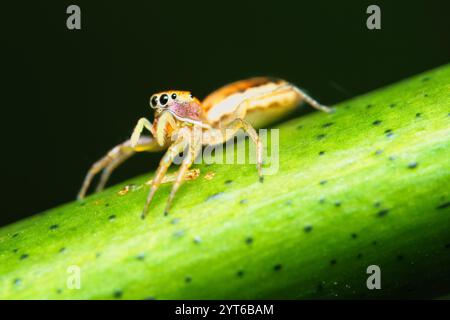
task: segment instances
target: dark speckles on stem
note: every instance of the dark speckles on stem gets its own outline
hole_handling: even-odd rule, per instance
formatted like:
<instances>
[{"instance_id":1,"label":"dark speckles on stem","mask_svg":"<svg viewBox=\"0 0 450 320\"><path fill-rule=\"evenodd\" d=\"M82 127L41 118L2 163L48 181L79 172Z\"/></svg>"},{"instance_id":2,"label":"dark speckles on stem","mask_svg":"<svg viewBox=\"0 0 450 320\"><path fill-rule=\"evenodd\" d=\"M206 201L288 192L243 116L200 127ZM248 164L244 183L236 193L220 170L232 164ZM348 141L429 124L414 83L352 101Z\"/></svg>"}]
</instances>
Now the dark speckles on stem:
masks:
<instances>
[{"instance_id":1,"label":"dark speckles on stem","mask_svg":"<svg viewBox=\"0 0 450 320\"><path fill-rule=\"evenodd\" d=\"M24 260L28 258L30 256L27 254L23 254L20 256L20 260Z\"/></svg>"},{"instance_id":2,"label":"dark speckles on stem","mask_svg":"<svg viewBox=\"0 0 450 320\"><path fill-rule=\"evenodd\" d=\"M298 125L297 128L299 130L303 128L303 125Z\"/></svg>"},{"instance_id":3,"label":"dark speckles on stem","mask_svg":"<svg viewBox=\"0 0 450 320\"><path fill-rule=\"evenodd\" d=\"M393 103L388 106L391 108L393 108L397 106L395 105L397 104Z\"/></svg>"},{"instance_id":4,"label":"dark speckles on stem","mask_svg":"<svg viewBox=\"0 0 450 320\"><path fill-rule=\"evenodd\" d=\"M13 248L13 253L17 253L18 251L18 249L16 247L14 250Z\"/></svg>"},{"instance_id":5,"label":"dark speckles on stem","mask_svg":"<svg viewBox=\"0 0 450 320\"><path fill-rule=\"evenodd\" d=\"M397 260L399 261L403 261L404 260L404 256L400 254L398 255L397 256Z\"/></svg>"},{"instance_id":6,"label":"dark speckles on stem","mask_svg":"<svg viewBox=\"0 0 450 320\"><path fill-rule=\"evenodd\" d=\"M180 218L175 218L171 220L171 224L174 225L178 224L180 222Z\"/></svg>"},{"instance_id":7,"label":"dark speckles on stem","mask_svg":"<svg viewBox=\"0 0 450 320\"><path fill-rule=\"evenodd\" d=\"M316 136L317 141L318 140L321 140L325 138L326 136L326 134L320 134Z\"/></svg>"},{"instance_id":8,"label":"dark speckles on stem","mask_svg":"<svg viewBox=\"0 0 450 320\"><path fill-rule=\"evenodd\" d=\"M376 126L377 126L381 124L383 122L380 120L376 120L371 123Z\"/></svg>"},{"instance_id":9,"label":"dark speckles on stem","mask_svg":"<svg viewBox=\"0 0 450 320\"><path fill-rule=\"evenodd\" d=\"M322 180L318 183L321 185L325 185L327 182L327 180Z\"/></svg>"},{"instance_id":10,"label":"dark speckles on stem","mask_svg":"<svg viewBox=\"0 0 450 320\"><path fill-rule=\"evenodd\" d=\"M110 215L108 218L109 221L112 221L116 219L116 215Z\"/></svg>"},{"instance_id":11,"label":"dark speckles on stem","mask_svg":"<svg viewBox=\"0 0 450 320\"><path fill-rule=\"evenodd\" d=\"M196 244L200 244L202 242L201 237L197 236L195 238L194 236L193 242Z\"/></svg>"},{"instance_id":12,"label":"dark speckles on stem","mask_svg":"<svg viewBox=\"0 0 450 320\"><path fill-rule=\"evenodd\" d=\"M185 283L189 283L192 282L192 278L190 276L186 276L184 280L185 280Z\"/></svg>"},{"instance_id":13,"label":"dark speckles on stem","mask_svg":"<svg viewBox=\"0 0 450 320\"><path fill-rule=\"evenodd\" d=\"M113 296L114 298L119 299L123 296L123 292L120 290L116 290L115 292L114 290Z\"/></svg>"},{"instance_id":14,"label":"dark speckles on stem","mask_svg":"<svg viewBox=\"0 0 450 320\"><path fill-rule=\"evenodd\" d=\"M381 209L383 210L378 211L377 216L380 217L385 217L389 212L389 210L385 209Z\"/></svg>"},{"instance_id":15,"label":"dark speckles on stem","mask_svg":"<svg viewBox=\"0 0 450 320\"><path fill-rule=\"evenodd\" d=\"M373 241L372 244L373 245L377 245L379 243L377 241Z\"/></svg>"},{"instance_id":16,"label":"dark speckles on stem","mask_svg":"<svg viewBox=\"0 0 450 320\"><path fill-rule=\"evenodd\" d=\"M326 199L323 197L319 199L319 203L321 204L325 203Z\"/></svg>"},{"instance_id":17,"label":"dark speckles on stem","mask_svg":"<svg viewBox=\"0 0 450 320\"><path fill-rule=\"evenodd\" d=\"M145 259L145 254L143 253L139 253L136 257L137 260L141 261Z\"/></svg>"},{"instance_id":18,"label":"dark speckles on stem","mask_svg":"<svg viewBox=\"0 0 450 320\"><path fill-rule=\"evenodd\" d=\"M281 264L277 264L273 267L274 271L278 272L281 271L282 267L282 265Z\"/></svg>"},{"instance_id":19,"label":"dark speckles on stem","mask_svg":"<svg viewBox=\"0 0 450 320\"><path fill-rule=\"evenodd\" d=\"M412 163L411 161L408 165L408 168L411 169L413 169L417 167L418 165L418 163L414 161Z\"/></svg>"},{"instance_id":20,"label":"dark speckles on stem","mask_svg":"<svg viewBox=\"0 0 450 320\"><path fill-rule=\"evenodd\" d=\"M375 208L379 208L381 206L381 202L379 201L377 201L373 204Z\"/></svg>"},{"instance_id":21,"label":"dark speckles on stem","mask_svg":"<svg viewBox=\"0 0 450 320\"><path fill-rule=\"evenodd\" d=\"M101 252L97 252L95 256L97 258L99 258L101 256Z\"/></svg>"},{"instance_id":22,"label":"dark speckles on stem","mask_svg":"<svg viewBox=\"0 0 450 320\"><path fill-rule=\"evenodd\" d=\"M447 203L444 203L436 207L436 209L444 209L450 207L450 202L445 202Z\"/></svg>"},{"instance_id":23,"label":"dark speckles on stem","mask_svg":"<svg viewBox=\"0 0 450 320\"><path fill-rule=\"evenodd\" d=\"M248 245L251 245L253 243L254 239L252 237L248 237L245 239L245 243Z\"/></svg>"},{"instance_id":24,"label":"dark speckles on stem","mask_svg":"<svg viewBox=\"0 0 450 320\"><path fill-rule=\"evenodd\" d=\"M17 286L21 284L22 282L20 278L17 278L13 280L13 284Z\"/></svg>"},{"instance_id":25,"label":"dark speckles on stem","mask_svg":"<svg viewBox=\"0 0 450 320\"><path fill-rule=\"evenodd\" d=\"M422 95L425 97L426 97L430 96L427 94Z\"/></svg>"},{"instance_id":26,"label":"dark speckles on stem","mask_svg":"<svg viewBox=\"0 0 450 320\"><path fill-rule=\"evenodd\" d=\"M334 205L337 207L340 207L342 203L340 202L342 201L335 201Z\"/></svg>"},{"instance_id":27,"label":"dark speckles on stem","mask_svg":"<svg viewBox=\"0 0 450 320\"><path fill-rule=\"evenodd\" d=\"M365 108L369 109L373 107L373 105L371 104L369 104L365 106L367 107Z\"/></svg>"},{"instance_id":28,"label":"dark speckles on stem","mask_svg":"<svg viewBox=\"0 0 450 320\"><path fill-rule=\"evenodd\" d=\"M229 185L233 183L233 180L226 180L224 183L227 185Z\"/></svg>"},{"instance_id":29,"label":"dark speckles on stem","mask_svg":"<svg viewBox=\"0 0 450 320\"><path fill-rule=\"evenodd\" d=\"M20 234L16 233L12 235L12 238L15 238Z\"/></svg>"},{"instance_id":30,"label":"dark speckles on stem","mask_svg":"<svg viewBox=\"0 0 450 320\"><path fill-rule=\"evenodd\" d=\"M415 117L417 118L421 117L421 113L416 113Z\"/></svg>"},{"instance_id":31,"label":"dark speckles on stem","mask_svg":"<svg viewBox=\"0 0 450 320\"><path fill-rule=\"evenodd\" d=\"M393 135L392 129L388 129L384 132L386 136L387 137L392 137Z\"/></svg>"},{"instance_id":32,"label":"dark speckles on stem","mask_svg":"<svg viewBox=\"0 0 450 320\"><path fill-rule=\"evenodd\" d=\"M185 231L183 230L178 230L180 231L176 231L174 234L175 239L176 238L180 238L185 235Z\"/></svg>"},{"instance_id":33,"label":"dark speckles on stem","mask_svg":"<svg viewBox=\"0 0 450 320\"><path fill-rule=\"evenodd\" d=\"M355 233L352 233L351 236L352 239L355 239L359 236Z\"/></svg>"},{"instance_id":34,"label":"dark speckles on stem","mask_svg":"<svg viewBox=\"0 0 450 320\"><path fill-rule=\"evenodd\" d=\"M66 251L66 249L67 248L63 247L61 249L60 247L59 253L62 253Z\"/></svg>"},{"instance_id":35,"label":"dark speckles on stem","mask_svg":"<svg viewBox=\"0 0 450 320\"><path fill-rule=\"evenodd\" d=\"M395 156L390 156L387 158L391 161L394 161L396 159Z\"/></svg>"},{"instance_id":36,"label":"dark speckles on stem","mask_svg":"<svg viewBox=\"0 0 450 320\"><path fill-rule=\"evenodd\" d=\"M383 151L379 149L375 151L375 155L379 155L382 154Z\"/></svg>"},{"instance_id":37,"label":"dark speckles on stem","mask_svg":"<svg viewBox=\"0 0 450 320\"><path fill-rule=\"evenodd\" d=\"M224 194L223 192L219 192L211 195L205 200L206 202L214 200L220 197Z\"/></svg>"},{"instance_id":38,"label":"dark speckles on stem","mask_svg":"<svg viewBox=\"0 0 450 320\"><path fill-rule=\"evenodd\" d=\"M357 257L358 259L362 259L363 255L362 253L358 253Z\"/></svg>"},{"instance_id":39,"label":"dark speckles on stem","mask_svg":"<svg viewBox=\"0 0 450 320\"><path fill-rule=\"evenodd\" d=\"M56 291L57 294L60 294L64 291L60 288L58 288Z\"/></svg>"},{"instance_id":40,"label":"dark speckles on stem","mask_svg":"<svg viewBox=\"0 0 450 320\"><path fill-rule=\"evenodd\" d=\"M445 249L448 249L446 250L450 249L450 243L448 243L445 245Z\"/></svg>"},{"instance_id":41,"label":"dark speckles on stem","mask_svg":"<svg viewBox=\"0 0 450 320\"><path fill-rule=\"evenodd\" d=\"M242 199L242 201L241 199L239 203L242 205L243 204L247 204L248 202L248 200L246 199Z\"/></svg>"},{"instance_id":42,"label":"dark speckles on stem","mask_svg":"<svg viewBox=\"0 0 450 320\"><path fill-rule=\"evenodd\" d=\"M238 270L236 274L237 277L242 278L244 275L244 271L242 270Z\"/></svg>"},{"instance_id":43,"label":"dark speckles on stem","mask_svg":"<svg viewBox=\"0 0 450 320\"><path fill-rule=\"evenodd\" d=\"M320 151L319 154L319 156L323 156L325 153L325 151Z\"/></svg>"},{"instance_id":44,"label":"dark speckles on stem","mask_svg":"<svg viewBox=\"0 0 450 320\"><path fill-rule=\"evenodd\" d=\"M330 265L333 266L337 264L337 260L336 259L332 259L331 261L330 259Z\"/></svg>"},{"instance_id":45,"label":"dark speckles on stem","mask_svg":"<svg viewBox=\"0 0 450 320\"><path fill-rule=\"evenodd\" d=\"M329 122L324 124L323 123L322 127L325 128L332 126L334 123L333 122Z\"/></svg>"},{"instance_id":46,"label":"dark speckles on stem","mask_svg":"<svg viewBox=\"0 0 450 320\"><path fill-rule=\"evenodd\" d=\"M53 224L55 225L51 225L49 228L49 230L54 230L58 229L59 225L58 227L58 224Z\"/></svg>"},{"instance_id":47,"label":"dark speckles on stem","mask_svg":"<svg viewBox=\"0 0 450 320\"><path fill-rule=\"evenodd\" d=\"M420 80L423 82L425 82L430 80L430 77L425 77Z\"/></svg>"},{"instance_id":48,"label":"dark speckles on stem","mask_svg":"<svg viewBox=\"0 0 450 320\"><path fill-rule=\"evenodd\" d=\"M313 226L312 225L308 225L304 227L304 231L305 233L309 233L313 230Z\"/></svg>"}]
</instances>

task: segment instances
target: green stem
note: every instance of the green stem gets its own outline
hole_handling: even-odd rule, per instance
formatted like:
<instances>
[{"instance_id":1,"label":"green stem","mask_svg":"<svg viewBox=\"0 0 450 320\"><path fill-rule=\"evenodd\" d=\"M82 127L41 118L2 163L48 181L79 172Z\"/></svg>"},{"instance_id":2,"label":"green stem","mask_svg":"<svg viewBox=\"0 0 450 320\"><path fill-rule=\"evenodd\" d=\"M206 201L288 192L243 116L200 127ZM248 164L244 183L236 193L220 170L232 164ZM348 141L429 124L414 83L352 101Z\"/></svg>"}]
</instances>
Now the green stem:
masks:
<instances>
[{"instance_id":1,"label":"green stem","mask_svg":"<svg viewBox=\"0 0 450 320\"><path fill-rule=\"evenodd\" d=\"M140 214L149 188L143 185L148 175L115 186L82 202L72 202L0 229L0 299L49 299L154 298L158 299L229 298L282 298L439 297L450 293L450 115L450 64L394 85L338 104L333 114L315 112L280 125L279 171L259 183L254 165L200 165L201 177L183 185L175 199L170 216L163 216L163 210L171 185L163 185L157 193L147 219L141 221ZM381 290L367 290L368 265L378 265L381 270ZM69 266L79 266L81 273L81 289L68 289ZM117 193L125 186L133 183L135 187L123 196ZM215 174L211 181L204 178L209 171Z\"/></svg>"}]
</instances>

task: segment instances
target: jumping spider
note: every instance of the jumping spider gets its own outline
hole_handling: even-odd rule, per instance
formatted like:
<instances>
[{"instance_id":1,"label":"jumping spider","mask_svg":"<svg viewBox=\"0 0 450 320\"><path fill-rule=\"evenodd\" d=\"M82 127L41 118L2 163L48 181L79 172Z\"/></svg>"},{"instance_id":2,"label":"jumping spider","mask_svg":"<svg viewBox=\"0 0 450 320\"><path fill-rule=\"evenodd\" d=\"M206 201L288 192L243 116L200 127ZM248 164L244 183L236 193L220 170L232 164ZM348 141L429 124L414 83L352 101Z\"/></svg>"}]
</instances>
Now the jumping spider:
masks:
<instances>
[{"instance_id":1,"label":"jumping spider","mask_svg":"<svg viewBox=\"0 0 450 320\"><path fill-rule=\"evenodd\" d=\"M153 124L145 118L139 119L130 139L114 147L102 158L93 164L86 176L78 196L78 200L83 198L94 176L103 170L96 192L101 191L104 187L112 171L136 152L148 151L152 152L168 149L161 160L152 183L142 214L143 219L146 215L153 197L175 157L181 153L185 154L175 180L164 213L168 213L173 199L184 179L185 175L204 145L214 145L225 142L233 137L239 129L243 129L257 147L257 168L260 180L263 181L262 168L262 144L254 127L262 127L280 118L304 101L316 109L329 113L331 109L320 104L297 87L283 80L263 77L259 77L239 81L229 84L215 91L209 95L201 102L188 91L165 91L152 95L150 99L150 107L156 111ZM145 128L150 131L151 136L140 135Z\"/></svg>"}]
</instances>

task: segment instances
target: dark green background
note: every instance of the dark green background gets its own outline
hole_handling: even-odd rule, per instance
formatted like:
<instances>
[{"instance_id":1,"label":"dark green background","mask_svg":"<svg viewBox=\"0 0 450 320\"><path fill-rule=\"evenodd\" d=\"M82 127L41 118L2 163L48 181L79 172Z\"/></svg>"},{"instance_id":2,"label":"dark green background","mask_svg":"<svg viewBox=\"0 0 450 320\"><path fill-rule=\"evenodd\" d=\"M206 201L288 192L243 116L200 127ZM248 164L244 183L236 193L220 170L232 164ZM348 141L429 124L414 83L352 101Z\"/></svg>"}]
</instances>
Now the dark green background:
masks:
<instances>
[{"instance_id":1,"label":"dark green background","mask_svg":"<svg viewBox=\"0 0 450 320\"><path fill-rule=\"evenodd\" d=\"M450 54L448 1L226 1L76 1L69 1L31 1L2 5L2 53L7 55L3 58L2 74L6 85L2 85L2 205L0 224L5 224L48 208L74 199L88 166L111 147L127 138L139 117L151 114L147 102L152 92L165 89L191 89L199 98L226 82L257 75L269 75L285 78L307 89L312 95L325 104L332 104L448 62ZM117 171L112 180L117 182L155 167L159 155L139 155ZM66 6L77 3L82 9L82 31L71 31L66 28ZM369 4L378 4L382 11L382 30L371 31L366 28L366 9Z\"/></svg>"}]
</instances>

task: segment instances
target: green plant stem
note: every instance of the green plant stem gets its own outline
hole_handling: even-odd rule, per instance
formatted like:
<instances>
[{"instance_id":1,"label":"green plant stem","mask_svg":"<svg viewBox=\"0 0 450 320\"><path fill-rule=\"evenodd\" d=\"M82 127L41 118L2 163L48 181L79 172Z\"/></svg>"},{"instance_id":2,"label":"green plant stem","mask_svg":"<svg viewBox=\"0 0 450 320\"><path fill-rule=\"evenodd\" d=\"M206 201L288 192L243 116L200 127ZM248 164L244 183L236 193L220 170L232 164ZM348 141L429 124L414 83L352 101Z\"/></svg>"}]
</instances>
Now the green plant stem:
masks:
<instances>
[{"instance_id":1,"label":"green plant stem","mask_svg":"<svg viewBox=\"0 0 450 320\"><path fill-rule=\"evenodd\" d=\"M339 104L333 114L314 112L280 125L279 171L259 183L254 165L199 165L201 176L183 185L176 197L170 215L164 217L163 210L171 185L163 185L157 193L147 219L141 220L140 215L148 190L144 183L151 175L145 175L120 184L80 202L69 203L0 229L0 299L95 299L134 298L138 299L253 298L344 298L440 297L450 293L450 115L450 65L446 66ZM378 265L381 270L381 290L367 290L368 265ZM81 289L70 289L67 285L71 265L80 267ZM134 185L126 195L119 195L118 191L130 184ZM211 181L204 178L209 171L215 173ZM237 148L246 148L242 142Z\"/></svg>"}]
</instances>

